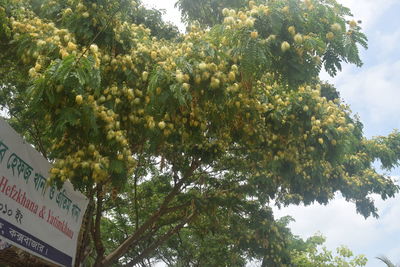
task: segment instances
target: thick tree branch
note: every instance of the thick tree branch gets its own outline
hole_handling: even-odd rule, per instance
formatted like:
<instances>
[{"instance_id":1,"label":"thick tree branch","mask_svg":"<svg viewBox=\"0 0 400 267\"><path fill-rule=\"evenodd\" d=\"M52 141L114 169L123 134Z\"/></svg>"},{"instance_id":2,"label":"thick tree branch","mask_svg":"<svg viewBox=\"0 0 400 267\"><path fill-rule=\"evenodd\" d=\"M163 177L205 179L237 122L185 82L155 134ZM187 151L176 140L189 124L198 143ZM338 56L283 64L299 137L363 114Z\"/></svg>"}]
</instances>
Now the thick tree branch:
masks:
<instances>
[{"instance_id":1,"label":"thick tree branch","mask_svg":"<svg viewBox=\"0 0 400 267\"><path fill-rule=\"evenodd\" d=\"M184 203L184 204L171 207L166 208L163 213L163 214L170 213L175 211L180 210L187 207L192 203L190 202L186 202L188 203Z\"/></svg>"},{"instance_id":2,"label":"thick tree branch","mask_svg":"<svg viewBox=\"0 0 400 267\"><path fill-rule=\"evenodd\" d=\"M172 190L165 198L159 209L147 220L129 237L117 248L103 259L102 266L109 266L113 262L118 259L128 251L131 246L135 245L140 238L148 229L152 228L155 223L165 212L168 207L168 205L179 192L180 192L181 188L188 179L188 178L192 176L194 172L197 168L199 164L198 160L193 160L191 165L185 173L178 183L176 183Z\"/></svg>"},{"instance_id":3,"label":"thick tree branch","mask_svg":"<svg viewBox=\"0 0 400 267\"><path fill-rule=\"evenodd\" d=\"M134 178L134 202L135 208L134 206L135 212L135 225L137 231L139 227L139 210L137 194L137 188L139 175L139 171L141 166L141 162L143 159L143 155L140 155L139 158L138 166L135 171Z\"/></svg>"},{"instance_id":4,"label":"thick tree branch","mask_svg":"<svg viewBox=\"0 0 400 267\"><path fill-rule=\"evenodd\" d=\"M100 226L102 214L103 198L103 186L99 184L98 183L96 190L97 190L96 195L97 198L96 215L95 221L93 226L94 226L92 233L96 251L97 255L96 260L94 266L102 266L101 262L104 256L105 249L103 243L101 239L101 232Z\"/></svg>"},{"instance_id":5,"label":"thick tree branch","mask_svg":"<svg viewBox=\"0 0 400 267\"><path fill-rule=\"evenodd\" d=\"M131 247L134 245L136 245L140 242L145 241L149 239L162 227L173 224L174 223L176 223L180 220L177 220L173 222L169 222L161 224L153 225L153 227L138 239L135 242ZM188 202L184 204L164 209L162 213L162 215L165 215L172 212L186 208L190 206L191 202Z\"/></svg>"},{"instance_id":6,"label":"thick tree branch","mask_svg":"<svg viewBox=\"0 0 400 267\"><path fill-rule=\"evenodd\" d=\"M79 242L78 243L77 254L75 262L75 267L79 267L88 254L88 248L87 250L90 240L90 236L92 224L93 213L94 205L93 195L94 193L92 189L90 193L89 191L89 201L88 208L85 215L85 223L83 224L84 230L83 228L83 233Z\"/></svg>"},{"instance_id":7,"label":"thick tree branch","mask_svg":"<svg viewBox=\"0 0 400 267\"><path fill-rule=\"evenodd\" d=\"M145 258L163 243L173 235L180 231L185 225L187 223L195 216L195 213L193 213L189 216L179 224L173 228L171 229L165 234L158 239L152 244L145 249L137 258L133 260L125 266L131 267L137 264Z\"/></svg>"}]
</instances>

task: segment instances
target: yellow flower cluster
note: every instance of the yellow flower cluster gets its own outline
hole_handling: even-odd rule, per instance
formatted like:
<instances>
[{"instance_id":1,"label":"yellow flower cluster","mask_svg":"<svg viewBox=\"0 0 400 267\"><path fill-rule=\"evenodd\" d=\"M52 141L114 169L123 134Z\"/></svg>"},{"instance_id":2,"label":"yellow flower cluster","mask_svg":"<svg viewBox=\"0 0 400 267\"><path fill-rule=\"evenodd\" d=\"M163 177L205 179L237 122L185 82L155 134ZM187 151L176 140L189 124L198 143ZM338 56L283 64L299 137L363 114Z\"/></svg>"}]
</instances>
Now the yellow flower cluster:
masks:
<instances>
[{"instance_id":1,"label":"yellow flower cluster","mask_svg":"<svg viewBox=\"0 0 400 267\"><path fill-rule=\"evenodd\" d=\"M33 47L22 55L22 60L33 67L28 74L37 79L53 60L46 51L54 48L62 59L71 54L87 56L91 55L95 61L94 67L100 70L102 81L101 88L85 88L84 92L71 92L58 84L56 93L62 95L62 104L78 110L89 107L94 116L104 143L88 145L84 142L76 144L68 138L56 141L55 150L76 147L55 165L53 174L62 179L69 176L74 169L87 170L95 181L101 181L108 178L111 160L119 160L132 169L134 162L135 148L150 138L161 147L183 147L182 151L196 150L213 155L229 153L235 148L257 157L257 161L243 158L243 166L248 166L251 171L279 182L283 178L266 167L273 162L286 162L291 164L296 174L310 180L313 166L320 166L322 175L329 177L333 172L333 167L324 158L327 150L344 146L355 127L347 119L349 113L346 107L322 97L320 85L289 88L282 84L273 82L275 78L284 74L264 73L259 80L245 77L242 67L243 55L235 53L233 47L240 45L230 37L230 33L239 30L256 42L273 42L279 40L278 47L289 56L292 49L302 58L309 55L319 64L320 47L310 46L309 39L316 38L313 33L299 33L290 23L286 30L287 40L280 40L280 35L272 33L265 38L255 28L255 22L261 16L269 16L270 8L264 5L257 5L251 1L248 10L239 11L223 9L225 33L217 36L194 25L180 42L169 42L152 37L149 28L121 20L118 13L112 22L113 44L95 43L79 45L75 34L66 29L59 29L53 24L34 18L13 21L14 38L18 42L27 37ZM77 1L74 5L63 10L63 19L67 20L72 13L78 12L82 19L87 19L95 26L98 18L107 15L100 6L86 5ZM63 107L58 106L48 112L50 120L54 121ZM342 30L340 24L332 24L329 29L335 36ZM281 11L289 15L290 9L285 7ZM311 9L311 4L305 0L306 8Z\"/></svg>"}]
</instances>

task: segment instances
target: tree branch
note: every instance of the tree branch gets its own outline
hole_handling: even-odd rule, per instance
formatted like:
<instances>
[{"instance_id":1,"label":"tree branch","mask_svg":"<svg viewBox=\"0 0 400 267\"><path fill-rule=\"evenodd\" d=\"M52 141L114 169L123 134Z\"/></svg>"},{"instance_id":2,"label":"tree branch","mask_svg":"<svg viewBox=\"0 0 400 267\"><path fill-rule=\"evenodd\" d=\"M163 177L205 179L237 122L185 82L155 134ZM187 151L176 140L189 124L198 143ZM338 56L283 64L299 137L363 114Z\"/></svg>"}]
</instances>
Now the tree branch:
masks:
<instances>
[{"instance_id":1,"label":"tree branch","mask_svg":"<svg viewBox=\"0 0 400 267\"><path fill-rule=\"evenodd\" d=\"M91 189L89 193L89 201L88 208L85 215L85 220L83 233L79 242L78 243L79 245L77 249L76 261L75 262L75 267L79 267L88 254L87 253L87 248L90 240L90 236L92 224L93 212L94 204L93 195L94 193L92 189Z\"/></svg>"},{"instance_id":2,"label":"tree branch","mask_svg":"<svg viewBox=\"0 0 400 267\"><path fill-rule=\"evenodd\" d=\"M96 216L94 224L94 228L92 230L93 239L97 255L96 260L94 266L102 266L101 263L104 257L104 253L105 251L104 246L101 239L101 232L100 226L102 214L103 196L103 186L100 184L98 184L96 190L97 190L96 194L97 200L96 212Z\"/></svg>"},{"instance_id":3,"label":"tree branch","mask_svg":"<svg viewBox=\"0 0 400 267\"><path fill-rule=\"evenodd\" d=\"M47 154L47 152L45 148L44 147L42 140L39 135L40 132L37 125L36 120L33 120L33 125L36 133L35 136L32 136L35 139L39 149L44 158L48 159ZM33 132L31 132L31 136L33 134Z\"/></svg>"},{"instance_id":4,"label":"tree branch","mask_svg":"<svg viewBox=\"0 0 400 267\"><path fill-rule=\"evenodd\" d=\"M188 178L192 176L194 171L195 171L200 163L196 160L192 160L191 166L189 168L183 176L183 178L177 183L175 185L171 192L166 196L163 202L158 210L147 220L129 237L117 248L104 258L102 262L102 266L109 266L113 262L118 259L128 251L131 246L136 244L138 239L140 240L140 236L144 234L147 230L151 228L158 219L164 214L166 209L167 209L168 205L179 192L181 188Z\"/></svg>"},{"instance_id":5,"label":"tree branch","mask_svg":"<svg viewBox=\"0 0 400 267\"><path fill-rule=\"evenodd\" d=\"M138 257L127 264L126 266L131 267L132 267L141 261L146 257L158 247L173 235L180 231L184 226L187 223L195 216L195 212L190 215L186 219L176 226L168 231L167 233L162 236L152 244L145 249Z\"/></svg>"}]
</instances>

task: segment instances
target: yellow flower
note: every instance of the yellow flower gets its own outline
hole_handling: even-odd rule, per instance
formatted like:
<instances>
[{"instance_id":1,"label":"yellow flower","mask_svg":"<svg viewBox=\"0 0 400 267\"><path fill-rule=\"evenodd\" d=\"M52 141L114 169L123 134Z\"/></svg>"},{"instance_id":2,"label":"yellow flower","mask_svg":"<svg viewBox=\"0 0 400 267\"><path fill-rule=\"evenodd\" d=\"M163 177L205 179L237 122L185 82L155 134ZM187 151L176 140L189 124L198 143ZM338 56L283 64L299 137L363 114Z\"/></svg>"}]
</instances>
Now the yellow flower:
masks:
<instances>
[{"instance_id":1,"label":"yellow flower","mask_svg":"<svg viewBox=\"0 0 400 267\"><path fill-rule=\"evenodd\" d=\"M254 25L254 21L251 19L246 19L245 24L247 27L253 27Z\"/></svg>"},{"instance_id":2,"label":"yellow flower","mask_svg":"<svg viewBox=\"0 0 400 267\"><path fill-rule=\"evenodd\" d=\"M216 78L213 77L211 80L211 85L210 83L211 88L215 88L219 87L220 83L220 80Z\"/></svg>"},{"instance_id":3,"label":"yellow flower","mask_svg":"<svg viewBox=\"0 0 400 267\"><path fill-rule=\"evenodd\" d=\"M72 9L70 8L66 8L64 11L64 15L67 15L72 14Z\"/></svg>"},{"instance_id":4,"label":"yellow flower","mask_svg":"<svg viewBox=\"0 0 400 267\"><path fill-rule=\"evenodd\" d=\"M184 81L184 75L183 74L179 72L179 73L176 74L176 79L179 83L183 83Z\"/></svg>"},{"instance_id":5,"label":"yellow flower","mask_svg":"<svg viewBox=\"0 0 400 267\"><path fill-rule=\"evenodd\" d=\"M68 42L67 48L72 51L76 50L77 48L76 44L72 43L73 42Z\"/></svg>"},{"instance_id":6,"label":"yellow flower","mask_svg":"<svg viewBox=\"0 0 400 267\"><path fill-rule=\"evenodd\" d=\"M160 121L158 124L158 127L162 130L166 127L166 123L164 121Z\"/></svg>"},{"instance_id":7,"label":"yellow flower","mask_svg":"<svg viewBox=\"0 0 400 267\"><path fill-rule=\"evenodd\" d=\"M35 68L34 66L35 71L40 71L41 67L42 67L41 64L37 63L36 62Z\"/></svg>"},{"instance_id":8,"label":"yellow flower","mask_svg":"<svg viewBox=\"0 0 400 267\"><path fill-rule=\"evenodd\" d=\"M33 78L34 77L35 77L37 73L36 72L35 68L31 68L29 71L29 76Z\"/></svg>"},{"instance_id":9,"label":"yellow flower","mask_svg":"<svg viewBox=\"0 0 400 267\"><path fill-rule=\"evenodd\" d=\"M331 25L331 30L334 31L338 32L342 30L342 28L340 24L336 23L335 23Z\"/></svg>"},{"instance_id":10,"label":"yellow flower","mask_svg":"<svg viewBox=\"0 0 400 267\"><path fill-rule=\"evenodd\" d=\"M303 38L301 34L300 35L299 33L295 35L294 38L294 39L297 44L301 44L303 42Z\"/></svg>"},{"instance_id":11,"label":"yellow flower","mask_svg":"<svg viewBox=\"0 0 400 267\"><path fill-rule=\"evenodd\" d=\"M285 42L282 42L281 47L282 52L285 52L290 49L290 45L287 41L283 41Z\"/></svg>"},{"instance_id":12,"label":"yellow flower","mask_svg":"<svg viewBox=\"0 0 400 267\"><path fill-rule=\"evenodd\" d=\"M326 37L328 40L332 40L334 37L334 33L333 32L329 32L326 34Z\"/></svg>"},{"instance_id":13,"label":"yellow flower","mask_svg":"<svg viewBox=\"0 0 400 267\"><path fill-rule=\"evenodd\" d=\"M225 23L228 24L234 24L235 22L234 18L232 17L226 17L224 20Z\"/></svg>"},{"instance_id":14,"label":"yellow flower","mask_svg":"<svg viewBox=\"0 0 400 267\"><path fill-rule=\"evenodd\" d=\"M77 95L75 99L76 103L79 105L81 105L83 101L83 99L82 95Z\"/></svg>"},{"instance_id":15,"label":"yellow flower","mask_svg":"<svg viewBox=\"0 0 400 267\"><path fill-rule=\"evenodd\" d=\"M236 77L235 73L232 71L230 72L229 72L228 76L230 81L235 81Z\"/></svg>"},{"instance_id":16,"label":"yellow flower","mask_svg":"<svg viewBox=\"0 0 400 267\"><path fill-rule=\"evenodd\" d=\"M288 32L293 35L295 35L295 27L293 26L289 26L288 28Z\"/></svg>"},{"instance_id":17,"label":"yellow flower","mask_svg":"<svg viewBox=\"0 0 400 267\"><path fill-rule=\"evenodd\" d=\"M203 71L207 69L207 64L203 62L202 61L199 65L199 69Z\"/></svg>"},{"instance_id":18,"label":"yellow flower","mask_svg":"<svg viewBox=\"0 0 400 267\"><path fill-rule=\"evenodd\" d=\"M355 20L351 20L349 23L350 27L355 28L357 26L357 22Z\"/></svg>"},{"instance_id":19,"label":"yellow flower","mask_svg":"<svg viewBox=\"0 0 400 267\"><path fill-rule=\"evenodd\" d=\"M96 44L92 44L91 46L90 44L90 49L92 53L97 53L98 51L98 46Z\"/></svg>"}]
</instances>

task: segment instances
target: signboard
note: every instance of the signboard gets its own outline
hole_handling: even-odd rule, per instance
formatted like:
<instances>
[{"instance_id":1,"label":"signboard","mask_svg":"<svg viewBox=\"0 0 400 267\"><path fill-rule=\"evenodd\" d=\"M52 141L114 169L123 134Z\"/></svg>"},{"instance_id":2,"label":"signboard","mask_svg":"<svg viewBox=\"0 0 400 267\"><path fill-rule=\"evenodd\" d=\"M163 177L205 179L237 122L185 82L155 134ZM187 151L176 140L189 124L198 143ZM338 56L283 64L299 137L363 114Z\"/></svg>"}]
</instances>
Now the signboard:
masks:
<instances>
[{"instance_id":1,"label":"signboard","mask_svg":"<svg viewBox=\"0 0 400 267\"><path fill-rule=\"evenodd\" d=\"M66 182L60 190L53 186L48 186L47 179L51 164L26 142L0 117L0 238L9 243L43 259L62 266L73 266L75 259L77 241L82 221L88 202L84 195L74 190L71 183Z\"/></svg>"}]
</instances>

